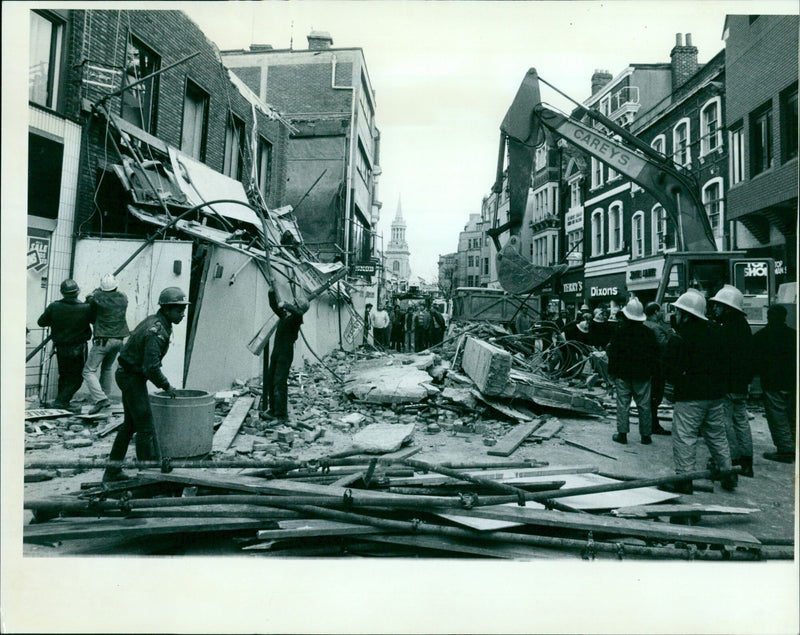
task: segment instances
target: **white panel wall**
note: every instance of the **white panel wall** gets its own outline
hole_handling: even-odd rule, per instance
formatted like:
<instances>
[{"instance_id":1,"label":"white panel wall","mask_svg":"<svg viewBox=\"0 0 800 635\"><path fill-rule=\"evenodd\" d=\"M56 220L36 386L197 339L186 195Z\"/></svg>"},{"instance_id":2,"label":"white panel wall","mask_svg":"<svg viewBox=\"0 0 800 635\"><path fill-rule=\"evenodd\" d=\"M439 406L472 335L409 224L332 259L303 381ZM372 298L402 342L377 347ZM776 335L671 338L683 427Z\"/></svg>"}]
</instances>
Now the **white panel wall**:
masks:
<instances>
[{"instance_id":1,"label":"white panel wall","mask_svg":"<svg viewBox=\"0 0 800 635\"><path fill-rule=\"evenodd\" d=\"M188 293L190 280L192 243L184 241L158 241L144 250L117 275L120 290L128 296L127 322L131 332L144 318L158 311L158 297L162 289L169 286L178 286ZM86 295L98 287L102 276L115 270L143 244L143 240L132 240L88 238L79 240L76 245L74 278L80 287L80 299L85 299ZM182 381L187 327L187 322L185 318L180 324L173 326L173 335L169 350L162 363L162 370L173 386L181 386ZM116 384L112 381L112 395L119 395ZM175 261L180 263L180 273L175 274ZM151 391L158 390L148 382Z\"/></svg>"}]
</instances>

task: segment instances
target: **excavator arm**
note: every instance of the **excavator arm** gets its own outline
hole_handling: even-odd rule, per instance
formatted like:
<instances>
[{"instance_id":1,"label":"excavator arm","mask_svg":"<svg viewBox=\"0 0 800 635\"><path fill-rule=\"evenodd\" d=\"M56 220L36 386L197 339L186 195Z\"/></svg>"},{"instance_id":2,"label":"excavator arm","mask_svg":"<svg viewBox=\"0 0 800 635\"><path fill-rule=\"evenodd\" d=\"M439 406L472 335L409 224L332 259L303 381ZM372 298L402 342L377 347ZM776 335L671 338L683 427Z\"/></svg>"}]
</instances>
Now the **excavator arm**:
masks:
<instances>
[{"instance_id":1,"label":"excavator arm","mask_svg":"<svg viewBox=\"0 0 800 635\"><path fill-rule=\"evenodd\" d=\"M680 172L671 160L662 156L629 132L596 112L585 110L587 114L621 137L630 147L587 126L576 120L548 108L541 103L538 74L535 69L529 69L501 125L501 146L495 191L503 178L504 143L508 152L509 222L492 233L508 230L511 238L498 253L498 277L502 287L511 293L528 293L541 286L567 268L564 264L553 267L535 267L520 254L519 235L526 208L535 151L542 129L546 129L604 163L637 184L656 198L676 225L680 251L716 251L712 230L696 187L688 176Z\"/></svg>"}]
</instances>

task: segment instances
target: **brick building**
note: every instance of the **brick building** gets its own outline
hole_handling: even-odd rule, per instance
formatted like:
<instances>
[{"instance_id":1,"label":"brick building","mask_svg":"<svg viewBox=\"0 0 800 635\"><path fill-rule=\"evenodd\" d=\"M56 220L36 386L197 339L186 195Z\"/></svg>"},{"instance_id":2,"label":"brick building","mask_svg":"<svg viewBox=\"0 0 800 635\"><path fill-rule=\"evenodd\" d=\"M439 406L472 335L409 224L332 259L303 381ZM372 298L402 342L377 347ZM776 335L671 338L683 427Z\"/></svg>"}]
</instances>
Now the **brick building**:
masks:
<instances>
[{"instance_id":1,"label":"brick building","mask_svg":"<svg viewBox=\"0 0 800 635\"><path fill-rule=\"evenodd\" d=\"M730 182L727 194L727 216L733 222L732 247L746 250L749 255L773 257L776 262L776 283L796 282L798 186L798 37L799 19L797 15L728 15L725 22L724 35L726 46L726 122L730 159Z\"/></svg>"},{"instance_id":2,"label":"brick building","mask_svg":"<svg viewBox=\"0 0 800 635\"><path fill-rule=\"evenodd\" d=\"M333 48L333 40L328 33L315 31L308 35L308 50L277 50L268 45L252 45L249 50L222 51L222 59L255 94L287 115L296 129L290 139L285 203L294 207L306 243L318 251L321 259L330 259L343 253L346 263L371 262L375 254L375 229L379 220L381 204L378 195L380 134L375 121L376 104L363 51L359 48Z\"/></svg>"}]
</instances>

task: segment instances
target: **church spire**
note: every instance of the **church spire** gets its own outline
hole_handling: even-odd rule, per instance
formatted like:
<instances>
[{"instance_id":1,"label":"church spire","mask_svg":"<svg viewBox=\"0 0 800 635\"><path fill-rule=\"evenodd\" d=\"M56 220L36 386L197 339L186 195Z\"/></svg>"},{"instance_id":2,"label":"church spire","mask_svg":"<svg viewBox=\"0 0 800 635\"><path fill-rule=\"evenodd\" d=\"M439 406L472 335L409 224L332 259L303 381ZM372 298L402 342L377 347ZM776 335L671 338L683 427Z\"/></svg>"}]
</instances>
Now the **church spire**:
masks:
<instances>
[{"instance_id":1,"label":"church spire","mask_svg":"<svg viewBox=\"0 0 800 635\"><path fill-rule=\"evenodd\" d=\"M398 201L395 219L396 221L403 220L401 202L401 198L399 194L398 196Z\"/></svg>"}]
</instances>

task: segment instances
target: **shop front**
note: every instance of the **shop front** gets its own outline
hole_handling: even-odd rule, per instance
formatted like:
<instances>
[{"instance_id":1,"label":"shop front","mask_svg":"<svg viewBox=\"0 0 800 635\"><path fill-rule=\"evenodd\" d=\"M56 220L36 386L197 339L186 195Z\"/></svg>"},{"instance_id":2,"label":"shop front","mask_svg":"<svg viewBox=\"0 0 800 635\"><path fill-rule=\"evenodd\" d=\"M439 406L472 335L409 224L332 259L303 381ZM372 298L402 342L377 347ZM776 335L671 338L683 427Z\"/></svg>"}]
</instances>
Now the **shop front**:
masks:
<instances>
[{"instance_id":1,"label":"shop front","mask_svg":"<svg viewBox=\"0 0 800 635\"><path fill-rule=\"evenodd\" d=\"M563 309L568 313L570 319L574 318L577 312L584 301L584 277L583 266L575 269L571 269L561 277L561 300L563 305Z\"/></svg>"},{"instance_id":2,"label":"shop front","mask_svg":"<svg viewBox=\"0 0 800 635\"><path fill-rule=\"evenodd\" d=\"M609 308L615 309L623 306L627 298L626 275L624 271L623 271L592 277L586 277L584 281L585 295L585 299L591 309L603 305Z\"/></svg>"},{"instance_id":3,"label":"shop front","mask_svg":"<svg viewBox=\"0 0 800 635\"><path fill-rule=\"evenodd\" d=\"M655 258L639 260L629 264L626 273L626 286L629 293L635 295L644 304L655 300L659 284L663 273L664 263L664 259L661 255Z\"/></svg>"}]
</instances>

